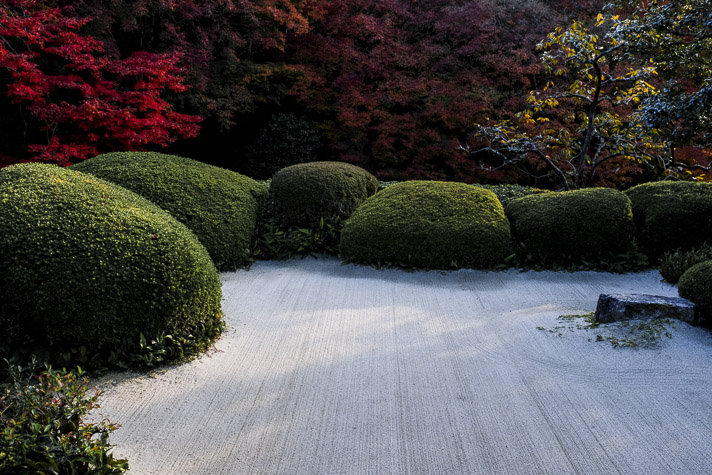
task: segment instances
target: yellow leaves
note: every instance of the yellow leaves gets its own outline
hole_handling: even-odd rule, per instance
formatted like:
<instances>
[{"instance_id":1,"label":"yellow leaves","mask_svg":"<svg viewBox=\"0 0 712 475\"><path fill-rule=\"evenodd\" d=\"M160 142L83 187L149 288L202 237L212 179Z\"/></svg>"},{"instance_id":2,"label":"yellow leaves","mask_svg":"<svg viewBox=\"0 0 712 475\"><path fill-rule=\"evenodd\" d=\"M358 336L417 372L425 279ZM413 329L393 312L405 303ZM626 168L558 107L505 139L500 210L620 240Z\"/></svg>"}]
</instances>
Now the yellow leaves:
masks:
<instances>
[{"instance_id":1,"label":"yellow leaves","mask_svg":"<svg viewBox=\"0 0 712 475\"><path fill-rule=\"evenodd\" d=\"M597 16L595 26L599 26L603 24L605 21L604 17L603 17L602 13L599 13Z\"/></svg>"}]
</instances>

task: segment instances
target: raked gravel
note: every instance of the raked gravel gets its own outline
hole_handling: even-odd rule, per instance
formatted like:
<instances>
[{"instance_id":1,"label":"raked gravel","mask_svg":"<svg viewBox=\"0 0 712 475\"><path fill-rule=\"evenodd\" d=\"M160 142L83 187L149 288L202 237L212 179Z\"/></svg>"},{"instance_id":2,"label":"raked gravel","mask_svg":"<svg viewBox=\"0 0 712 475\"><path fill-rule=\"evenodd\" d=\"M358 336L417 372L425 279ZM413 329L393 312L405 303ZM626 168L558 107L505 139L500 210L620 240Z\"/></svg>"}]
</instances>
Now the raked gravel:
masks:
<instances>
[{"instance_id":1,"label":"raked gravel","mask_svg":"<svg viewBox=\"0 0 712 475\"><path fill-rule=\"evenodd\" d=\"M341 264L337 259L256 262L250 270L223 274L224 310L229 328L209 354L188 364L145 375L111 374L96 382L105 392L97 414L123 426L111 436L115 454L129 459L132 474L605 474L712 474L712 338L708 331L682 323L651 348L618 348L594 338L598 330L563 328L559 315L594 311L599 293L628 292L676 296L676 288L661 282L657 271L624 275L590 272L451 271L410 272Z\"/></svg>"}]
</instances>

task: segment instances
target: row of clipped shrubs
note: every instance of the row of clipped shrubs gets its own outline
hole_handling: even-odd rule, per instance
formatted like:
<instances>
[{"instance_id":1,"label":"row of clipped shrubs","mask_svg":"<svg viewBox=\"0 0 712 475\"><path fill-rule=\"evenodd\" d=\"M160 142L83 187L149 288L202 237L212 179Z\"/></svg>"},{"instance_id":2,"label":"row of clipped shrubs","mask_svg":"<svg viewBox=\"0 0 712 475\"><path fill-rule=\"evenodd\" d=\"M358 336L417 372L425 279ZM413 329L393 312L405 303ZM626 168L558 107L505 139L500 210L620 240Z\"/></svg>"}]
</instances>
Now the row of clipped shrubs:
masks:
<instances>
[{"instance_id":1,"label":"row of clipped shrubs","mask_svg":"<svg viewBox=\"0 0 712 475\"><path fill-rule=\"evenodd\" d=\"M16 165L0 170L0 325L5 336L0 343L0 356L16 361L38 355L42 360L93 368L176 361L206 348L223 329L219 272L247 265L252 259L328 250L357 262L427 268L494 268L527 261L546 267L602 261L639 248L654 258L666 252L661 271L670 281L679 278L679 294L696 302L704 315L712 315L712 250L701 246L712 229L712 185L697 183L657 183L641 185L624 193L606 188L557 193L523 187L482 186L426 181L381 184L367 171L348 164L327 162L298 165L279 171L267 185L235 173L179 157L150 153L117 153L99 156L67 169L39 164ZM47 371L37 380L20 381L10 365L10 382L0 387L0 418L7 428L0 434L9 449L0 454L0 468L19 474L31 471L124 473L128 464L109 455L108 434L115 426L85 424L81 418L97 399L86 398L74 375Z\"/></svg>"},{"instance_id":2,"label":"row of clipped shrubs","mask_svg":"<svg viewBox=\"0 0 712 475\"><path fill-rule=\"evenodd\" d=\"M589 189L560 193L528 188L475 186L459 183L412 181L383 186L367 171L345 163L321 162L297 165L280 170L268 184L188 159L153 153L116 153L99 156L67 169L41 164L16 165L0 170L0 317L7 336L0 354L15 348L42 348L51 358L80 362L86 366L158 362L181 358L208 345L222 330L220 271L246 266L260 249L262 257L280 256L279 244L292 239L296 245L283 254L321 250L337 252L350 261L379 265L398 265L421 268L494 268L531 262L546 267L606 261L639 248L655 259L665 251L701 245L712 232L712 184L652 182L621 192L610 189Z\"/></svg>"},{"instance_id":3,"label":"row of clipped shrubs","mask_svg":"<svg viewBox=\"0 0 712 475\"><path fill-rule=\"evenodd\" d=\"M339 236L339 251L346 260L378 265L390 264L423 268L446 268L461 267L484 268L503 267L516 262L547 268L574 266L625 270L663 257L662 275L674 282L679 278L680 294L698 303L702 316L712 315L711 250L702 246L712 233L712 184L697 182L661 182L639 185L625 192L600 188L557 193L523 187L489 186L417 181L381 184L379 193L373 193L375 179L349 168L347 174L340 169L348 165L328 163L314 163L286 168L277 173L272 180L271 201L282 224L313 226L319 220L344 224ZM325 179L327 175L351 175L359 173L360 181L351 181L352 193L336 192L343 184L330 188L335 178ZM666 276L668 267L679 272L674 281Z\"/></svg>"}]
</instances>

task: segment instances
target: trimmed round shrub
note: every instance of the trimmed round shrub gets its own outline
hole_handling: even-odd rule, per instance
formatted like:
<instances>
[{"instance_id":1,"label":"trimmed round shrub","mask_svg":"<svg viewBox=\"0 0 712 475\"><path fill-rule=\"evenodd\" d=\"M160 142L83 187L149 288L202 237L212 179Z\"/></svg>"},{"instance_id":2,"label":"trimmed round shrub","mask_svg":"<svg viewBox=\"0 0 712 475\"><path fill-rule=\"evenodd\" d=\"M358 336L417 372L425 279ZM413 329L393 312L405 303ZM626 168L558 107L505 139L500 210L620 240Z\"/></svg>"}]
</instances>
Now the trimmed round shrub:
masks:
<instances>
[{"instance_id":1,"label":"trimmed round shrub","mask_svg":"<svg viewBox=\"0 0 712 475\"><path fill-rule=\"evenodd\" d=\"M488 268L502 263L510 251L510 228L502 206L496 196L490 191L463 183L420 181L410 181L392 185L365 201L345 223L341 236L341 251L348 260L373 264L393 264L426 268L442 268L459 267Z\"/></svg>"},{"instance_id":2,"label":"trimmed round shrub","mask_svg":"<svg viewBox=\"0 0 712 475\"><path fill-rule=\"evenodd\" d=\"M249 263L251 242L260 208L266 200L268 188L252 179L231 171L182 157L150 152L119 152L100 155L75 165L73 169L94 175L129 189L158 205L192 230L207 250L218 270L233 270Z\"/></svg>"},{"instance_id":3,"label":"trimmed round shrub","mask_svg":"<svg viewBox=\"0 0 712 475\"><path fill-rule=\"evenodd\" d=\"M631 201L639 245L649 254L656 256L666 251L678 249L686 250L709 241L712 234L712 184L699 182L654 182L637 186L625 191Z\"/></svg>"},{"instance_id":4,"label":"trimmed round shrub","mask_svg":"<svg viewBox=\"0 0 712 475\"><path fill-rule=\"evenodd\" d=\"M524 244L528 252L540 259L545 264L561 265L593 260L625 252L633 248L634 226L630 202L622 192L606 188L592 188L566 192L530 195L513 200L507 205L506 212L511 224L512 234L515 241Z\"/></svg>"},{"instance_id":5,"label":"trimmed round shrub","mask_svg":"<svg viewBox=\"0 0 712 475\"><path fill-rule=\"evenodd\" d=\"M325 222L330 223L348 218L363 201L378 190L378 180L366 170L350 164L338 162L312 162L286 167L275 174L270 183L270 196L272 200L274 216L283 226L317 227L323 217Z\"/></svg>"},{"instance_id":6,"label":"trimmed round shrub","mask_svg":"<svg viewBox=\"0 0 712 475\"><path fill-rule=\"evenodd\" d=\"M680 278L678 282L678 291L680 296L689 300L696 304L696 316L708 322L712 321L712 260L699 263L689 268Z\"/></svg>"},{"instance_id":7,"label":"trimmed round shrub","mask_svg":"<svg viewBox=\"0 0 712 475\"><path fill-rule=\"evenodd\" d=\"M0 322L4 345L49 348L54 355L79 349L104 358L139 345L141 334L148 341L162 334L189 343L200 337L215 337L222 328L221 299L221 284L218 273L204 248L192 232L166 212L142 197L119 186L77 171L44 164L22 164L0 169Z\"/></svg>"}]
</instances>

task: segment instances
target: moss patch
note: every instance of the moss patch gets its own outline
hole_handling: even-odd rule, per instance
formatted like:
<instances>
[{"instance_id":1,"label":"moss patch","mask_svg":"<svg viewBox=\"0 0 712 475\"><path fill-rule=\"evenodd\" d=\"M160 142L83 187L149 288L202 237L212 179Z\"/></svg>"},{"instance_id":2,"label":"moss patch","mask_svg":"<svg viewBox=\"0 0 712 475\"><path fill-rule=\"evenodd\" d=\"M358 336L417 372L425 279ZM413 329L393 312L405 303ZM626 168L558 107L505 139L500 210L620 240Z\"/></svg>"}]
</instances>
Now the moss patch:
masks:
<instances>
[{"instance_id":1,"label":"moss patch","mask_svg":"<svg viewBox=\"0 0 712 475\"><path fill-rule=\"evenodd\" d=\"M561 337L567 334L582 331L590 333L587 341L600 342L608 342L615 348L652 348L658 345L663 337L672 339L672 330L676 328L677 321L668 318L643 321L639 320L633 320L608 324L600 324L595 321L594 312L584 314L578 314L562 315L557 318L560 324L548 329L543 327L537 327L537 329Z\"/></svg>"}]
</instances>

